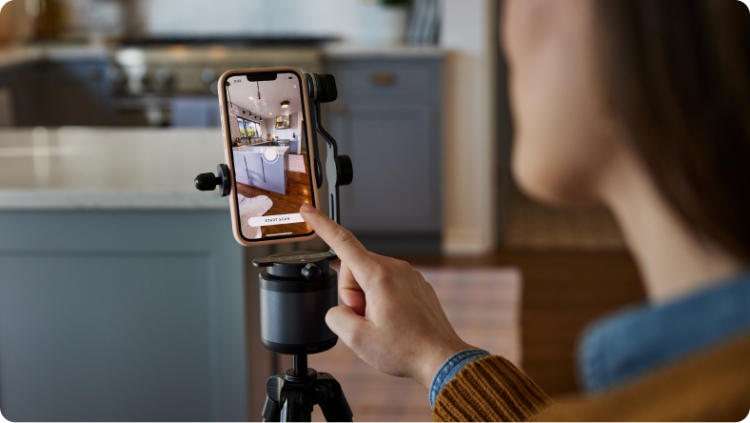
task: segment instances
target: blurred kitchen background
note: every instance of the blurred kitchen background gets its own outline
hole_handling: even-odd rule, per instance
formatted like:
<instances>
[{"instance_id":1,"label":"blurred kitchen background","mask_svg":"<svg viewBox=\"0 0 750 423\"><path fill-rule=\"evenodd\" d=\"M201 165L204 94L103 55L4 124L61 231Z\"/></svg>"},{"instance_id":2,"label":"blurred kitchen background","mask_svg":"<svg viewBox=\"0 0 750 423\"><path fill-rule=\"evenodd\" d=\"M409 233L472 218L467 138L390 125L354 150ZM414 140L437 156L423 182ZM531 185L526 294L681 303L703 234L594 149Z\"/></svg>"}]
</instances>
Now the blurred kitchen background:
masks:
<instances>
[{"instance_id":1,"label":"blurred kitchen background","mask_svg":"<svg viewBox=\"0 0 750 423\"><path fill-rule=\"evenodd\" d=\"M576 392L573 358L575 338L588 321L623 304L643 298L638 275L614 221L606 211L560 211L539 204L515 189L509 174L512 125L507 96L507 74L498 42L500 0L11 0L0 11L0 410L9 421L238 421L259 419L268 376L289 367L289 359L265 352L259 340L257 273L249 261L279 251L326 248L321 242L271 247L242 248L232 239L227 200L194 191L192 178L224 161L216 83L223 71L239 68L294 66L306 71L335 74L340 99L324 107L324 122L354 165L354 184L341 190L342 221L370 250L410 260L433 283L459 333L469 342L511 358L553 396ZM430 420L428 392L409 381L377 375L341 345L311 359L311 366L334 374L342 383L357 420Z\"/></svg>"}]
</instances>

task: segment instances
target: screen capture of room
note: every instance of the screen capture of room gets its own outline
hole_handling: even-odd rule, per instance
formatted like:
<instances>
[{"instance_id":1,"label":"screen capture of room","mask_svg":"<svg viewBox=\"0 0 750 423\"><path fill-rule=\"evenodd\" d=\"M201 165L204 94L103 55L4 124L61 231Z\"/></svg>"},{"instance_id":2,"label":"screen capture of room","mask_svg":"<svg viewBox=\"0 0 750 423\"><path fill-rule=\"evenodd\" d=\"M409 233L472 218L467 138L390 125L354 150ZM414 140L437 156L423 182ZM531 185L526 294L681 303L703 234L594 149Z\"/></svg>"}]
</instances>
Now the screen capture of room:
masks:
<instances>
[{"instance_id":1,"label":"screen capture of room","mask_svg":"<svg viewBox=\"0 0 750 423\"><path fill-rule=\"evenodd\" d=\"M302 203L312 204L312 184L309 166L304 126L304 119L299 78L294 73L279 73L273 81L249 81L247 75L230 76L227 81L228 118L237 191L237 197L242 235L248 239L308 234L312 231L298 213Z\"/></svg>"}]
</instances>

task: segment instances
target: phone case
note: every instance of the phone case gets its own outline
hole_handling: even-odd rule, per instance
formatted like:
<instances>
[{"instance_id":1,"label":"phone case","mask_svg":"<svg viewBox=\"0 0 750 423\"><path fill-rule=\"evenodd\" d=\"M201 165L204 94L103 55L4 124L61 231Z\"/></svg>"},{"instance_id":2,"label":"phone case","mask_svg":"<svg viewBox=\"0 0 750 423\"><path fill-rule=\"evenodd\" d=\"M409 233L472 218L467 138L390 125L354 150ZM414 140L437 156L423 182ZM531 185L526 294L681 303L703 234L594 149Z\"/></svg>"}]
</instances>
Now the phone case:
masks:
<instances>
[{"instance_id":1,"label":"phone case","mask_svg":"<svg viewBox=\"0 0 750 423\"><path fill-rule=\"evenodd\" d=\"M315 150L311 144L312 134L308 97L307 82L305 76L299 69L291 67L275 67L271 68L237 69L227 71L220 77L218 82L222 129L226 164L230 170L231 175L235 175L235 171L232 156L231 133L227 119L229 106L226 102L226 82L228 77L233 74L244 73L277 72L293 72L300 77L303 99L303 107L307 132L308 152L311 170L315 159ZM244 246L257 246L306 241L313 239L318 235L313 231L311 235L288 238L247 241L241 236L240 229L239 212L237 203L236 186L236 178L232 176L232 188L230 194L230 204L233 235L238 243ZM316 208L320 210L320 205L317 189L313 189L312 193ZM316 173L311 171L312 186L317 187Z\"/></svg>"}]
</instances>

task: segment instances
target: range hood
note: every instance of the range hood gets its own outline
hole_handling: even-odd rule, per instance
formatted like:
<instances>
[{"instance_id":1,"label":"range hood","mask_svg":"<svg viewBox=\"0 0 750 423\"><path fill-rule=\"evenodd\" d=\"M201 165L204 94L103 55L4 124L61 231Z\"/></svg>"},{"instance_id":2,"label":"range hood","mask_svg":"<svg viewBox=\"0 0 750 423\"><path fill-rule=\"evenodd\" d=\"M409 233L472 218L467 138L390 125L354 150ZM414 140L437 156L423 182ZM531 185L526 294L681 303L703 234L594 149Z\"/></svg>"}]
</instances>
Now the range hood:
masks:
<instances>
[{"instance_id":1,"label":"range hood","mask_svg":"<svg viewBox=\"0 0 750 423\"><path fill-rule=\"evenodd\" d=\"M276 117L276 121L275 128L278 129L289 129L291 126L290 116L288 115L282 115Z\"/></svg>"}]
</instances>

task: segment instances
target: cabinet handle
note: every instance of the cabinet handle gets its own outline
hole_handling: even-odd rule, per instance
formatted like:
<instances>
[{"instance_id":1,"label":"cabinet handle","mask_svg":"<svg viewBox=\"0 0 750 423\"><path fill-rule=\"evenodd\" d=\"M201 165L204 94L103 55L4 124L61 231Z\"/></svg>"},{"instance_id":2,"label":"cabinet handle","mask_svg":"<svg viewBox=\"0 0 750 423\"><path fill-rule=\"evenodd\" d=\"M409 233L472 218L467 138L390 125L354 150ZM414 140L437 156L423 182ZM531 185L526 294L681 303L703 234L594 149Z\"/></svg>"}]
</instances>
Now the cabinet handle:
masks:
<instances>
[{"instance_id":1,"label":"cabinet handle","mask_svg":"<svg viewBox=\"0 0 750 423\"><path fill-rule=\"evenodd\" d=\"M390 72L377 72L370 75L370 79L373 85L380 86L391 86L396 84L398 79L397 74Z\"/></svg>"}]
</instances>

